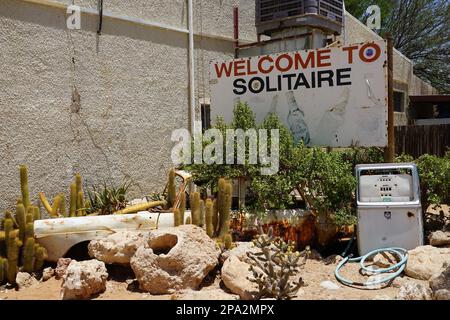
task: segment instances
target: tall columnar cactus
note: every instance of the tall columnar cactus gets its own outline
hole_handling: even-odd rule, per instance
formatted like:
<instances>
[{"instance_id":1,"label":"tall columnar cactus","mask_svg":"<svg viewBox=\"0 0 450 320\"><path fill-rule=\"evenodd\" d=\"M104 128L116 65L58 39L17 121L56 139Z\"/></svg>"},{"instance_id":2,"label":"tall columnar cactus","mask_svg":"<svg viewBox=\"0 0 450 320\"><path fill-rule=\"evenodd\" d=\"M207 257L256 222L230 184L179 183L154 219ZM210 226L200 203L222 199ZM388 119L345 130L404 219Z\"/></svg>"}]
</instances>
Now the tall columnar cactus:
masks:
<instances>
[{"instance_id":1,"label":"tall columnar cactus","mask_svg":"<svg viewBox=\"0 0 450 320\"><path fill-rule=\"evenodd\" d=\"M173 211L174 219L174 226L176 227L182 224L183 218L182 218L180 210L177 208L176 207Z\"/></svg>"},{"instance_id":2,"label":"tall columnar cactus","mask_svg":"<svg viewBox=\"0 0 450 320\"><path fill-rule=\"evenodd\" d=\"M193 192L191 195L191 210L192 224L199 226L201 221L199 220L201 219L200 214L200 193L198 192Z\"/></svg>"},{"instance_id":3,"label":"tall columnar cactus","mask_svg":"<svg viewBox=\"0 0 450 320\"><path fill-rule=\"evenodd\" d=\"M75 178L76 190L76 216L85 216L86 214L85 210L84 195L82 187L82 179L80 174L76 174Z\"/></svg>"},{"instance_id":4,"label":"tall columnar cactus","mask_svg":"<svg viewBox=\"0 0 450 320\"><path fill-rule=\"evenodd\" d=\"M26 221L25 209L23 204L18 204L16 208L16 220L18 224L19 230L19 239L23 241L25 233Z\"/></svg>"},{"instance_id":5,"label":"tall columnar cactus","mask_svg":"<svg viewBox=\"0 0 450 320\"><path fill-rule=\"evenodd\" d=\"M232 186L231 182L225 182L224 187L224 194L220 195L222 199L219 203L219 215L220 219L219 223L220 225L219 236L222 237L229 233L230 214L231 210L232 200Z\"/></svg>"},{"instance_id":6,"label":"tall columnar cactus","mask_svg":"<svg viewBox=\"0 0 450 320\"><path fill-rule=\"evenodd\" d=\"M59 213L61 202L61 196L58 194L54 199L52 208L51 213L51 215L52 217L56 217L60 216L60 211Z\"/></svg>"},{"instance_id":7,"label":"tall columnar cactus","mask_svg":"<svg viewBox=\"0 0 450 320\"><path fill-rule=\"evenodd\" d=\"M199 226L203 227L205 224L205 204L204 200L200 200L200 222Z\"/></svg>"},{"instance_id":8,"label":"tall columnar cactus","mask_svg":"<svg viewBox=\"0 0 450 320\"><path fill-rule=\"evenodd\" d=\"M7 252L8 250L7 256L8 262L7 277L7 281L11 284L15 284L16 275L18 271L18 267L19 249L23 243L18 239L19 233L15 230L10 233L7 245L8 247Z\"/></svg>"},{"instance_id":9,"label":"tall columnar cactus","mask_svg":"<svg viewBox=\"0 0 450 320\"><path fill-rule=\"evenodd\" d=\"M66 204L66 198L64 193L60 193L59 195L61 200L60 203L59 212L62 217L67 217Z\"/></svg>"},{"instance_id":10,"label":"tall columnar cactus","mask_svg":"<svg viewBox=\"0 0 450 320\"><path fill-rule=\"evenodd\" d=\"M175 175L175 170L173 169L172 168L169 172L168 184L168 188L167 205L169 209L175 205L176 197Z\"/></svg>"},{"instance_id":11,"label":"tall columnar cactus","mask_svg":"<svg viewBox=\"0 0 450 320\"><path fill-rule=\"evenodd\" d=\"M45 248L37 244L35 246L35 256L34 267L34 271L38 271L42 269L45 260L48 257L47 252Z\"/></svg>"},{"instance_id":12,"label":"tall columnar cactus","mask_svg":"<svg viewBox=\"0 0 450 320\"><path fill-rule=\"evenodd\" d=\"M219 220L218 205L217 199L214 199L213 202L213 211L212 220L213 228L213 232L215 235L218 231Z\"/></svg>"},{"instance_id":13,"label":"tall columnar cactus","mask_svg":"<svg viewBox=\"0 0 450 320\"><path fill-rule=\"evenodd\" d=\"M9 218L5 218L4 221L5 240L6 248L6 254L8 251L9 238L13 235L11 235L13 230L14 230L14 225L13 220Z\"/></svg>"},{"instance_id":14,"label":"tall columnar cactus","mask_svg":"<svg viewBox=\"0 0 450 320\"><path fill-rule=\"evenodd\" d=\"M225 205L225 191L226 181L224 178L220 178L218 181L218 186L217 201L218 219L219 217L217 231L219 232L221 229L221 222L222 224L221 215L222 211Z\"/></svg>"},{"instance_id":15,"label":"tall columnar cactus","mask_svg":"<svg viewBox=\"0 0 450 320\"><path fill-rule=\"evenodd\" d=\"M7 259L0 257L0 285L4 282L6 274L7 264Z\"/></svg>"},{"instance_id":16,"label":"tall columnar cactus","mask_svg":"<svg viewBox=\"0 0 450 320\"><path fill-rule=\"evenodd\" d=\"M80 191L78 192L77 201L77 216L84 216L86 215L85 210L84 200L84 196L82 191Z\"/></svg>"},{"instance_id":17,"label":"tall columnar cactus","mask_svg":"<svg viewBox=\"0 0 450 320\"><path fill-rule=\"evenodd\" d=\"M205 217L206 231L208 235L208 236L212 238L214 235L213 215L213 210L214 210L213 206L213 202L211 199L207 199L205 203Z\"/></svg>"},{"instance_id":18,"label":"tall columnar cactus","mask_svg":"<svg viewBox=\"0 0 450 320\"><path fill-rule=\"evenodd\" d=\"M28 182L28 170L26 166L21 164L20 169L20 179L22 198L22 202L25 208L25 211L30 205L30 200Z\"/></svg>"},{"instance_id":19,"label":"tall columnar cactus","mask_svg":"<svg viewBox=\"0 0 450 320\"><path fill-rule=\"evenodd\" d=\"M76 189L76 183L72 183L70 187L70 210L69 215L70 217L74 217L77 216L77 197L78 197Z\"/></svg>"},{"instance_id":20,"label":"tall columnar cactus","mask_svg":"<svg viewBox=\"0 0 450 320\"><path fill-rule=\"evenodd\" d=\"M35 245L35 239L31 237L30 237L28 238L27 238L24 246L22 254L23 264L23 271L25 272L32 273L34 269L34 257L35 251L34 253Z\"/></svg>"},{"instance_id":21,"label":"tall columnar cactus","mask_svg":"<svg viewBox=\"0 0 450 320\"><path fill-rule=\"evenodd\" d=\"M181 217L181 221L180 225L183 224L184 220L185 213L186 209L186 193L184 192L183 191L180 198L180 202L179 211Z\"/></svg>"},{"instance_id":22,"label":"tall columnar cactus","mask_svg":"<svg viewBox=\"0 0 450 320\"><path fill-rule=\"evenodd\" d=\"M41 218L41 213L39 207L35 206L34 209L33 216L34 214L34 220L40 220Z\"/></svg>"}]
</instances>

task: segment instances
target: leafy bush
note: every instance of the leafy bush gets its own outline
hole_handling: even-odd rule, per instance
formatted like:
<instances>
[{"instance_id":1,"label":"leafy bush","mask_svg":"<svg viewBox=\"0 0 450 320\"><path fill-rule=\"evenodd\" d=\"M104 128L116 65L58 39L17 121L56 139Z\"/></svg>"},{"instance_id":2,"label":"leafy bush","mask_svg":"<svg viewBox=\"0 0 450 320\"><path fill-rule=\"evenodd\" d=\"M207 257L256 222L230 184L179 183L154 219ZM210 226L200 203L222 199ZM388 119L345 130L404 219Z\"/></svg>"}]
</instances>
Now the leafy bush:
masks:
<instances>
[{"instance_id":1,"label":"leafy bush","mask_svg":"<svg viewBox=\"0 0 450 320\"><path fill-rule=\"evenodd\" d=\"M100 187L92 186L88 191L88 195L90 206L87 210L89 215L90 214L108 215L125 208L127 203L126 195L130 185L128 182L124 182L118 186L108 186L106 182L102 182L104 183Z\"/></svg>"}]
</instances>

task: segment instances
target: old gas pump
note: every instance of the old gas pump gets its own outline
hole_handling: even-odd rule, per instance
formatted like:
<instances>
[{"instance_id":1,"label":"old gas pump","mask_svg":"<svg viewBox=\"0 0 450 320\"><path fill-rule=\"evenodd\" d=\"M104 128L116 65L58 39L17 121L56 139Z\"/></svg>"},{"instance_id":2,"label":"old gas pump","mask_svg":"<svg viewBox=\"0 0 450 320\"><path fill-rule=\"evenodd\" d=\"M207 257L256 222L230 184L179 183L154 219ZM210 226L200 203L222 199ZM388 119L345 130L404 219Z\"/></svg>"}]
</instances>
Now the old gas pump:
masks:
<instances>
[{"instance_id":1,"label":"old gas pump","mask_svg":"<svg viewBox=\"0 0 450 320\"><path fill-rule=\"evenodd\" d=\"M364 255L373 250L390 247L399 247L408 250L423 245L423 226L420 196L419 176L416 165L412 163L400 163L398 164L365 164L357 165L355 169L358 184L357 189L357 211L358 217L357 240L360 255Z\"/></svg>"}]
</instances>

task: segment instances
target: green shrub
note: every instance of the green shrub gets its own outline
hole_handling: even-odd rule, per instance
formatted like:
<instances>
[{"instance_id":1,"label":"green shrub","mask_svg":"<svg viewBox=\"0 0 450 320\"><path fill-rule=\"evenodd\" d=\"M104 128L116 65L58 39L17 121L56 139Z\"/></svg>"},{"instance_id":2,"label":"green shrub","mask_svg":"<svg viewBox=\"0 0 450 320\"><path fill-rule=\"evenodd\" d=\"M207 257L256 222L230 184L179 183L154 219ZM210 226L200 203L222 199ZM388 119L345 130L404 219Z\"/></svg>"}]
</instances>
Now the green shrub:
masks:
<instances>
[{"instance_id":1,"label":"green shrub","mask_svg":"<svg viewBox=\"0 0 450 320\"><path fill-rule=\"evenodd\" d=\"M90 206L87 210L87 214L91 214L108 215L125 208L127 203L126 195L129 188L130 184L129 182L124 182L117 186L109 186L104 181L102 185L97 187L92 185L88 191L88 195Z\"/></svg>"}]
</instances>

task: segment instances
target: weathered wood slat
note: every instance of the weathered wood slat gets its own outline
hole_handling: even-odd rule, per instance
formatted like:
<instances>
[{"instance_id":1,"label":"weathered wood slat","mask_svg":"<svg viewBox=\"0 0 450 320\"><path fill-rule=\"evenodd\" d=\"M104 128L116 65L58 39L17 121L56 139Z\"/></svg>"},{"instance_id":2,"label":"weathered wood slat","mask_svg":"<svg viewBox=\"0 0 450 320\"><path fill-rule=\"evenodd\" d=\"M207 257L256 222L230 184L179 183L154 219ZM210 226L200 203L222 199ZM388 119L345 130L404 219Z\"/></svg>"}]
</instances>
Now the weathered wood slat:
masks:
<instances>
[{"instance_id":1,"label":"weathered wood slat","mask_svg":"<svg viewBox=\"0 0 450 320\"><path fill-rule=\"evenodd\" d=\"M423 125L401 126L395 127L395 142L396 146L395 151L397 155L404 154L408 154L416 158L424 154L431 154L439 156L443 156L448 148L450 148L450 124L444 124L440 125Z\"/></svg>"}]
</instances>

